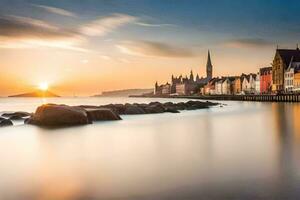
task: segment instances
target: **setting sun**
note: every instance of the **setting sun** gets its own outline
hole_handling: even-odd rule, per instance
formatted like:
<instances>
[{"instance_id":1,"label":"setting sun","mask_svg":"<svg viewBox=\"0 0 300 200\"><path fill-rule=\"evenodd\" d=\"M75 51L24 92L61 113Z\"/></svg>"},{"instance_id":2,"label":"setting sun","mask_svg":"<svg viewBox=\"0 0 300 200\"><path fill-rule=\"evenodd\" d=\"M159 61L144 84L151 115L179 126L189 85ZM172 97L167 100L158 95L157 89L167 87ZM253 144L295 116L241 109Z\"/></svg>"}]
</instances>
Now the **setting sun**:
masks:
<instances>
[{"instance_id":1,"label":"setting sun","mask_svg":"<svg viewBox=\"0 0 300 200\"><path fill-rule=\"evenodd\" d=\"M39 89L43 91L47 91L49 87L48 83L46 82L42 82L44 83L40 83L38 86Z\"/></svg>"}]
</instances>

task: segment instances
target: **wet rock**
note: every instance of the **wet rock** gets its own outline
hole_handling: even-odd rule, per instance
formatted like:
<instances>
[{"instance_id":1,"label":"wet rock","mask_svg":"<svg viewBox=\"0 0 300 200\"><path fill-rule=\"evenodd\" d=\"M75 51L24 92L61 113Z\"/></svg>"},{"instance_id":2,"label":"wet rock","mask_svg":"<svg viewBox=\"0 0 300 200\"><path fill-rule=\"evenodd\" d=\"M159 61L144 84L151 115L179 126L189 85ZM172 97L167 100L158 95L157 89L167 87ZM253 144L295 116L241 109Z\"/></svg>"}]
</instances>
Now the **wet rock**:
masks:
<instances>
[{"instance_id":1,"label":"wet rock","mask_svg":"<svg viewBox=\"0 0 300 200\"><path fill-rule=\"evenodd\" d=\"M185 110L186 108L186 104L182 102L178 103L175 105L175 107L178 111L179 110Z\"/></svg>"},{"instance_id":2,"label":"wet rock","mask_svg":"<svg viewBox=\"0 0 300 200\"><path fill-rule=\"evenodd\" d=\"M109 105L99 106L103 108L108 108L112 110L118 114L124 114L125 110L125 105L121 104L107 104Z\"/></svg>"},{"instance_id":3,"label":"wet rock","mask_svg":"<svg viewBox=\"0 0 300 200\"><path fill-rule=\"evenodd\" d=\"M0 127L9 126L13 125L12 121L8 119L2 119L0 122Z\"/></svg>"},{"instance_id":4,"label":"wet rock","mask_svg":"<svg viewBox=\"0 0 300 200\"><path fill-rule=\"evenodd\" d=\"M174 108L167 108L166 107L165 112L174 113L181 113L179 111Z\"/></svg>"},{"instance_id":5,"label":"wet rock","mask_svg":"<svg viewBox=\"0 0 300 200\"><path fill-rule=\"evenodd\" d=\"M3 117L12 118L10 117L17 118L22 118L31 116L32 114L27 112L23 112L19 111L19 112L6 113L2 114Z\"/></svg>"},{"instance_id":6,"label":"wet rock","mask_svg":"<svg viewBox=\"0 0 300 200\"><path fill-rule=\"evenodd\" d=\"M23 120L24 118L18 115L13 115L8 118L11 120Z\"/></svg>"},{"instance_id":7,"label":"wet rock","mask_svg":"<svg viewBox=\"0 0 300 200\"><path fill-rule=\"evenodd\" d=\"M186 110L193 110L200 109L209 108L209 105L208 107L207 103L199 101L189 101L185 103L186 105Z\"/></svg>"},{"instance_id":8,"label":"wet rock","mask_svg":"<svg viewBox=\"0 0 300 200\"><path fill-rule=\"evenodd\" d=\"M27 121L26 119L26 123L45 126L63 126L78 125L89 124L90 122L86 113L85 109L78 107L64 105L48 104L44 104L46 105L39 106L36 110L32 117L30 117Z\"/></svg>"},{"instance_id":9,"label":"wet rock","mask_svg":"<svg viewBox=\"0 0 300 200\"><path fill-rule=\"evenodd\" d=\"M145 108L146 113L161 113L165 112L166 109L165 108L161 103L157 102L153 102L149 104L150 105Z\"/></svg>"},{"instance_id":10,"label":"wet rock","mask_svg":"<svg viewBox=\"0 0 300 200\"><path fill-rule=\"evenodd\" d=\"M112 120L121 120L121 118L117 113L112 110L108 108L98 108L96 109L86 109L87 115L89 120L92 121Z\"/></svg>"},{"instance_id":11,"label":"wet rock","mask_svg":"<svg viewBox=\"0 0 300 200\"><path fill-rule=\"evenodd\" d=\"M127 104L126 103L125 108L124 114L146 114L145 110L140 107L136 105Z\"/></svg>"}]
</instances>

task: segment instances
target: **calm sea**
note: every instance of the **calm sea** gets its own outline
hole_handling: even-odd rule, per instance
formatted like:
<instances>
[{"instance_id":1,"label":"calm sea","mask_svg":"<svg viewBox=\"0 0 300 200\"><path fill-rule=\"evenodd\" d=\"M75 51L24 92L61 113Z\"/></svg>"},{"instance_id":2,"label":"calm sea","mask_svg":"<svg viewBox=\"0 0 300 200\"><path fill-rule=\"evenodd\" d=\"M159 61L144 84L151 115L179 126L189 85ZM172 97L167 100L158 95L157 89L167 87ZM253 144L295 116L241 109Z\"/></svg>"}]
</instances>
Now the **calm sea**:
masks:
<instances>
[{"instance_id":1,"label":"calm sea","mask_svg":"<svg viewBox=\"0 0 300 200\"><path fill-rule=\"evenodd\" d=\"M9 200L53 199L57 200L64 199L109 199L118 200L195 199L300 199L300 104L245 102L225 102L227 106L195 111L184 111L178 114L169 113L145 115L122 116L123 120L119 121L99 122L89 125L68 128L52 129L47 129L25 124L15 121L16 126L0 129L0 199ZM34 111L37 106L43 103L63 103L71 105L97 105L113 103L163 101L187 101L183 99L102 98L57 98L49 99L27 98L0 98L0 111Z\"/></svg>"}]
</instances>

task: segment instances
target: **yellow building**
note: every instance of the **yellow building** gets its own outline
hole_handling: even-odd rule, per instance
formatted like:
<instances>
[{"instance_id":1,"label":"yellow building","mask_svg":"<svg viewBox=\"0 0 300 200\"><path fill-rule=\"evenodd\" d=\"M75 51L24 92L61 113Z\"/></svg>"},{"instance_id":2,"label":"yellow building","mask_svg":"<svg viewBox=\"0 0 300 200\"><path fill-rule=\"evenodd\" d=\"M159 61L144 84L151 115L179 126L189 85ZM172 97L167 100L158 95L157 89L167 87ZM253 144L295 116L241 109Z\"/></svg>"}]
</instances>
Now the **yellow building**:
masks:
<instances>
[{"instance_id":1,"label":"yellow building","mask_svg":"<svg viewBox=\"0 0 300 200\"><path fill-rule=\"evenodd\" d=\"M284 75L285 71L288 67L292 61L295 62L299 62L300 60L300 52L299 48L293 50L291 49L277 49L276 52L275 56L273 60L272 67L272 91L275 92L280 92L284 90Z\"/></svg>"},{"instance_id":2,"label":"yellow building","mask_svg":"<svg viewBox=\"0 0 300 200\"><path fill-rule=\"evenodd\" d=\"M300 92L300 73L295 73L294 76L294 87L293 91L296 92Z\"/></svg>"}]
</instances>

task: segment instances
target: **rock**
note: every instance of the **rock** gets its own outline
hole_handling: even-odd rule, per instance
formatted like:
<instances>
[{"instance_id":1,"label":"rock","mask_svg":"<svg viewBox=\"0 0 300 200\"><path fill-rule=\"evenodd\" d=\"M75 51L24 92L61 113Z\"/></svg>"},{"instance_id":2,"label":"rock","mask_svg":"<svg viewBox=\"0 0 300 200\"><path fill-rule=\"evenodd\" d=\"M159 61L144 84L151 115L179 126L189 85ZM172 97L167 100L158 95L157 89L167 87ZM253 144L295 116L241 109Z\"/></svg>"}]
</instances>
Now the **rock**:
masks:
<instances>
[{"instance_id":1,"label":"rock","mask_svg":"<svg viewBox=\"0 0 300 200\"><path fill-rule=\"evenodd\" d=\"M121 118L117 113L112 110L108 108L99 108L97 109L86 109L86 112L88 117L90 121L110 120L121 120Z\"/></svg>"},{"instance_id":2,"label":"rock","mask_svg":"<svg viewBox=\"0 0 300 200\"><path fill-rule=\"evenodd\" d=\"M26 120L26 123L38 125L51 126L63 126L78 125L89 124L90 122L87 115L86 111L83 108L64 105L48 104L44 104L46 105L39 106L36 110L33 116Z\"/></svg>"},{"instance_id":3,"label":"rock","mask_svg":"<svg viewBox=\"0 0 300 200\"><path fill-rule=\"evenodd\" d=\"M125 107L124 115L125 114L146 114L146 112L140 107L136 105L130 105L126 104Z\"/></svg>"},{"instance_id":4,"label":"rock","mask_svg":"<svg viewBox=\"0 0 300 200\"><path fill-rule=\"evenodd\" d=\"M185 110L186 108L186 104L182 102L175 104L176 109L179 110Z\"/></svg>"},{"instance_id":5,"label":"rock","mask_svg":"<svg viewBox=\"0 0 300 200\"><path fill-rule=\"evenodd\" d=\"M18 116L19 118L28 117L32 115L32 114L27 112L23 112L19 111L20 112L5 113L1 115L4 117L9 117L7 118L13 117L17 118Z\"/></svg>"},{"instance_id":6,"label":"rock","mask_svg":"<svg viewBox=\"0 0 300 200\"><path fill-rule=\"evenodd\" d=\"M122 104L109 104L107 105L99 106L103 108L108 108L112 110L118 114L124 114L125 108L126 107Z\"/></svg>"},{"instance_id":7,"label":"rock","mask_svg":"<svg viewBox=\"0 0 300 200\"><path fill-rule=\"evenodd\" d=\"M166 107L165 112L176 113L181 113L179 111L174 108L167 108Z\"/></svg>"},{"instance_id":8,"label":"rock","mask_svg":"<svg viewBox=\"0 0 300 200\"><path fill-rule=\"evenodd\" d=\"M163 104L165 107L173 107L174 105L174 103L172 102L167 102Z\"/></svg>"},{"instance_id":9,"label":"rock","mask_svg":"<svg viewBox=\"0 0 300 200\"><path fill-rule=\"evenodd\" d=\"M149 106L148 105L145 109L146 113L162 113L166 111L164 110L166 110L164 106L160 103L152 102L154 103L150 103Z\"/></svg>"},{"instance_id":10,"label":"rock","mask_svg":"<svg viewBox=\"0 0 300 200\"><path fill-rule=\"evenodd\" d=\"M18 115L13 115L8 118L11 120L23 120L24 118Z\"/></svg>"},{"instance_id":11,"label":"rock","mask_svg":"<svg viewBox=\"0 0 300 200\"><path fill-rule=\"evenodd\" d=\"M9 126L13 125L12 121L8 119L4 119L0 121L0 127Z\"/></svg>"}]
</instances>

